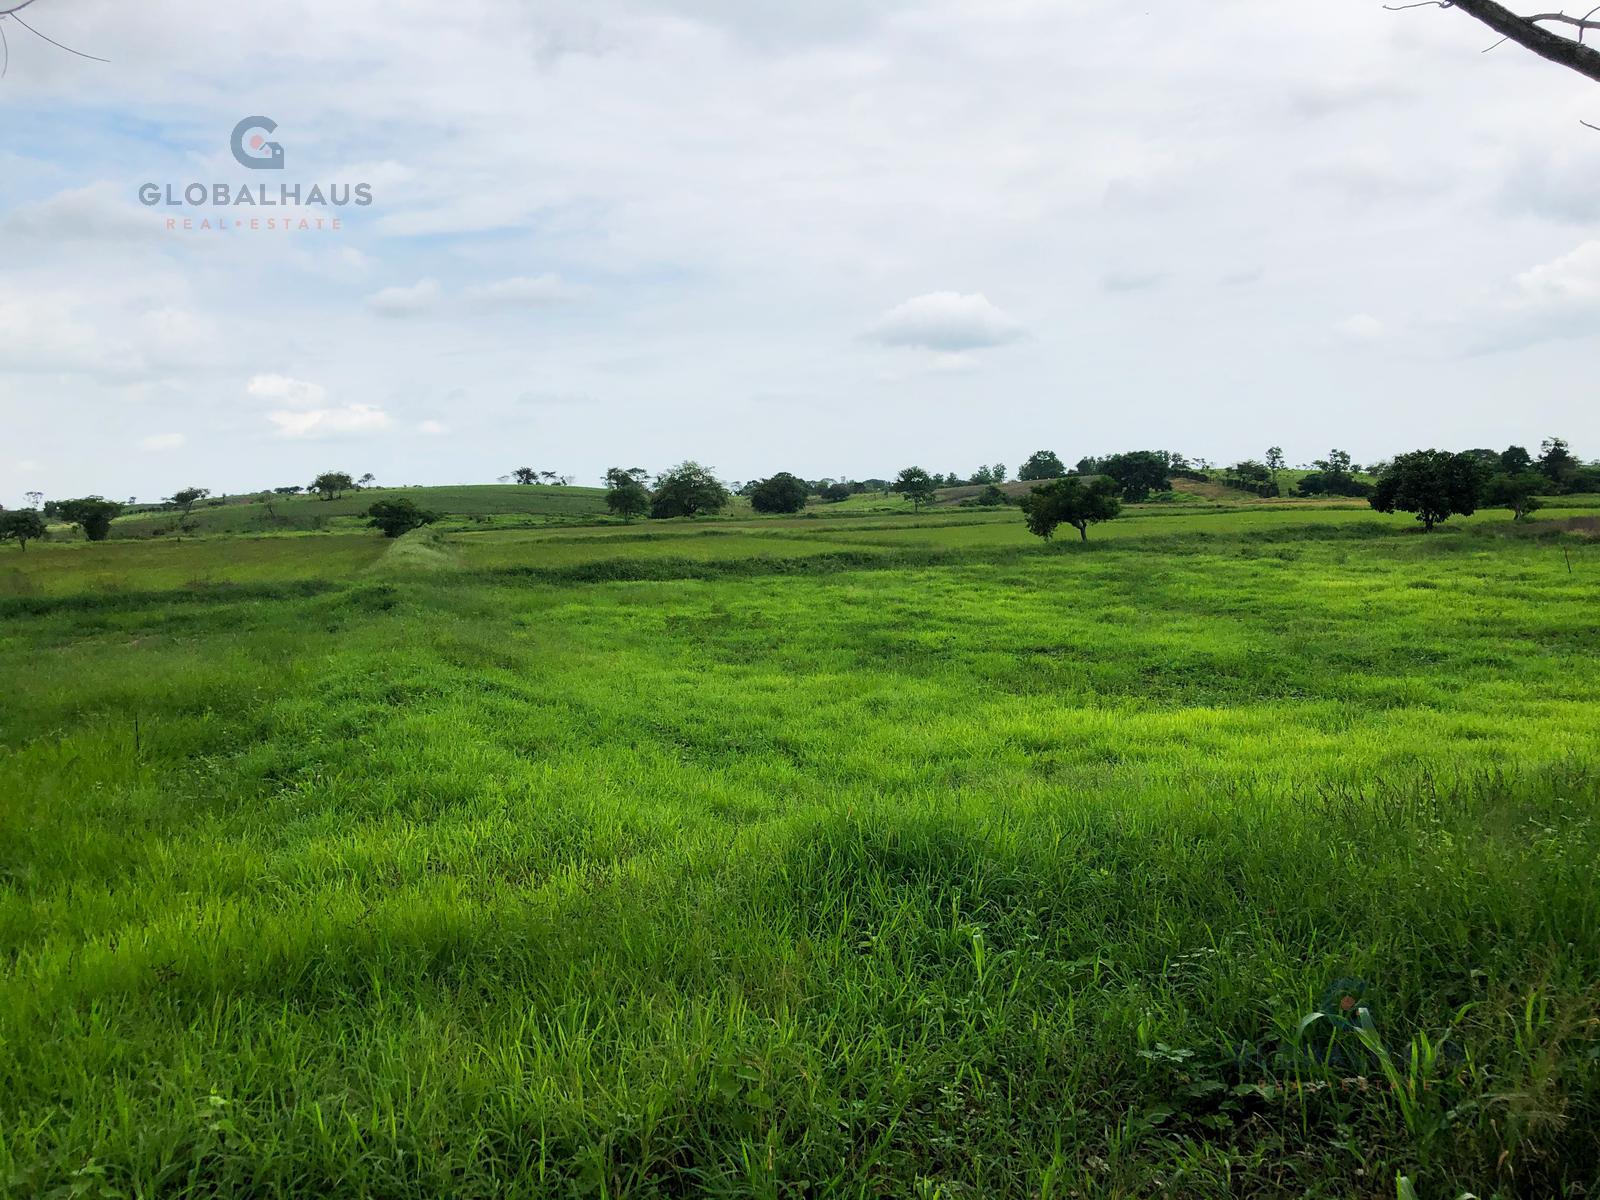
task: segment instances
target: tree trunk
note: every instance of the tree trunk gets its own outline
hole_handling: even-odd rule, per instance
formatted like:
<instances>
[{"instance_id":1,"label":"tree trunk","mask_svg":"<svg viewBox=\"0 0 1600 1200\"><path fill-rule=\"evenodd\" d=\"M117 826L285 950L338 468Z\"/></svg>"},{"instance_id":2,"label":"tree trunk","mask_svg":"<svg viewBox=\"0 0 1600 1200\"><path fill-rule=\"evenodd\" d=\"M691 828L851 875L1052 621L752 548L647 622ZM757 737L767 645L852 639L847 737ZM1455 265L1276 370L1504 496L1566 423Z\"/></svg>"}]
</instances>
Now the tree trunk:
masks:
<instances>
[{"instance_id":1,"label":"tree trunk","mask_svg":"<svg viewBox=\"0 0 1600 1200\"><path fill-rule=\"evenodd\" d=\"M1080 534L1080 542L1087 542L1087 523L1076 525L1076 527Z\"/></svg>"}]
</instances>

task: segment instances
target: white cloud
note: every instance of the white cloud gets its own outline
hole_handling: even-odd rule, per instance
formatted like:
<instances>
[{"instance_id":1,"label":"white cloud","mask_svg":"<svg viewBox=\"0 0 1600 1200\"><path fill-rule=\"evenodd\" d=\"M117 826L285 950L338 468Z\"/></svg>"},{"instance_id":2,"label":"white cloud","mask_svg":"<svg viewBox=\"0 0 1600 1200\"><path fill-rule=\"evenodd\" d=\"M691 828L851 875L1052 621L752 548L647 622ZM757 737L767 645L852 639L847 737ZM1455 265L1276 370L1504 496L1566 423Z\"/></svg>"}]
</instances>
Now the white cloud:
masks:
<instances>
[{"instance_id":1,"label":"white cloud","mask_svg":"<svg viewBox=\"0 0 1600 1200\"><path fill-rule=\"evenodd\" d=\"M1165 272L1129 270L1110 271L1101 278L1101 286L1103 290L1112 293L1119 293L1144 291L1161 285L1167 278Z\"/></svg>"},{"instance_id":2,"label":"white cloud","mask_svg":"<svg viewBox=\"0 0 1600 1200\"><path fill-rule=\"evenodd\" d=\"M264 416L281 438L314 440L381 432L393 425L390 416L379 406L367 404L330 405L328 389L317 383L277 374L263 374L252 377L245 388L250 396L274 405Z\"/></svg>"},{"instance_id":3,"label":"white cloud","mask_svg":"<svg viewBox=\"0 0 1600 1200\"><path fill-rule=\"evenodd\" d=\"M1583 243L1569 253L1525 271L1516 278L1510 306L1515 309L1562 313L1590 310L1600 306L1600 239Z\"/></svg>"},{"instance_id":4,"label":"white cloud","mask_svg":"<svg viewBox=\"0 0 1600 1200\"><path fill-rule=\"evenodd\" d=\"M434 309L440 297L439 285L432 279L424 279L411 286L394 286L380 290L367 298L367 305L373 312L386 317L406 317L420 315Z\"/></svg>"},{"instance_id":5,"label":"white cloud","mask_svg":"<svg viewBox=\"0 0 1600 1200\"><path fill-rule=\"evenodd\" d=\"M149 452L160 452L173 450L181 448L186 442L186 436L180 432L165 433L150 435L140 439L139 445L142 450Z\"/></svg>"},{"instance_id":6,"label":"white cloud","mask_svg":"<svg viewBox=\"0 0 1600 1200\"><path fill-rule=\"evenodd\" d=\"M277 374L263 374L252 377L246 385L247 393L254 398L304 409L316 408L327 399L327 389L318 384Z\"/></svg>"},{"instance_id":7,"label":"white cloud","mask_svg":"<svg viewBox=\"0 0 1600 1200\"><path fill-rule=\"evenodd\" d=\"M1481 304L1461 321L1468 332L1469 354L1498 353L1556 341L1593 338L1600 318L1600 240L1589 240L1560 256L1517 273L1503 288L1492 303Z\"/></svg>"},{"instance_id":8,"label":"white cloud","mask_svg":"<svg viewBox=\"0 0 1600 1200\"><path fill-rule=\"evenodd\" d=\"M159 234L161 227L156 216L128 202L126 192L102 181L84 187L60 192L42 201L17 208L0 223L0 228L8 235L56 243L68 241L109 241L123 243L152 238Z\"/></svg>"},{"instance_id":9,"label":"white cloud","mask_svg":"<svg viewBox=\"0 0 1600 1200\"><path fill-rule=\"evenodd\" d=\"M463 293L470 302L488 307L540 306L565 302L575 297L576 291L564 282L559 275L549 273L531 277L515 277L469 288Z\"/></svg>"},{"instance_id":10,"label":"white cloud","mask_svg":"<svg viewBox=\"0 0 1600 1200\"><path fill-rule=\"evenodd\" d=\"M379 407L365 404L353 404L341 407L305 410L281 410L269 412L266 419L277 427L278 436L293 439L327 439L382 431L391 427L392 421L388 414Z\"/></svg>"},{"instance_id":11,"label":"white cloud","mask_svg":"<svg viewBox=\"0 0 1600 1200\"><path fill-rule=\"evenodd\" d=\"M1387 329L1383 322L1370 314L1360 313L1349 317L1339 322L1336 327L1336 332L1342 337L1351 341L1375 341L1385 336Z\"/></svg>"},{"instance_id":12,"label":"white cloud","mask_svg":"<svg viewBox=\"0 0 1600 1200\"><path fill-rule=\"evenodd\" d=\"M884 345L913 347L949 352L957 352L1006 344L1025 336L1022 327L981 293L961 294L951 291L940 291L917 296L889 310L870 330L868 336Z\"/></svg>"},{"instance_id":13,"label":"white cloud","mask_svg":"<svg viewBox=\"0 0 1600 1200\"><path fill-rule=\"evenodd\" d=\"M447 426L437 420L427 419L417 424L417 431L422 434L430 436L437 436L446 434L450 431Z\"/></svg>"},{"instance_id":14,"label":"white cloud","mask_svg":"<svg viewBox=\"0 0 1600 1200\"><path fill-rule=\"evenodd\" d=\"M542 465L592 478L614 463L702 456L731 475L883 473L912 428L917 457L968 470L967 457L1017 461L1060 426L1063 393L1117 398L1074 410L1072 438L1100 452L1137 445L1156 427L1173 449L1229 461L1259 452L1258 430L1302 460L1345 435L1359 458L1382 456L1436 434L1444 394L1462 444L1524 443L1561 429L1580 449L1600 444L1600 415L1586 398L1600 321L1582 261L1558 262L1595 231L1596 157L1576 118L1595 118L1592 87L1510 46L1483 60L1480 26L1430 9L1398 15L1370 5L1240 3L1165 7L1023 1L465 0L455 21L424 5L314 4L199 6L188 0L51 5L63 42L116 54L114 71L30 42L0 86L12 125L62 134L0 143L0 427L49 467L46 489L154 495L175 457L137 452L140 433L197 429L218 379L236 390L262 369L310 375L205 426L219 488L276 477L297 436L383 437L358 400L393 420L370 462L395 479L492 478L506 470L504 443L547 447ZM171 233L135 196L139 182L241 179L216 120L244 95L274 96L292 173L309 180L371 180L375 203L343 210L344 228L301 235ZM929 394L960 392L982 378L995 415L918 423ZM847 414L853 436L840 441L836 421L797 420L775 441L773 392L794 396L796 414ZM1363 345L1335 328L1352 313L1382 318L1388 334ZM1489 336L1542 351L1489 362L1466 354ZM294 54L261 54L286 27L297 30ZM440 413L460 436L423 436L421 421ZM849 332L914 296L853 344ZM1039 341L997 353L1027 325ZM1395 347L1375 374L1368 349ZM1160 270L1170 286L1134 286Z\"/></svg>"}]
</instances>

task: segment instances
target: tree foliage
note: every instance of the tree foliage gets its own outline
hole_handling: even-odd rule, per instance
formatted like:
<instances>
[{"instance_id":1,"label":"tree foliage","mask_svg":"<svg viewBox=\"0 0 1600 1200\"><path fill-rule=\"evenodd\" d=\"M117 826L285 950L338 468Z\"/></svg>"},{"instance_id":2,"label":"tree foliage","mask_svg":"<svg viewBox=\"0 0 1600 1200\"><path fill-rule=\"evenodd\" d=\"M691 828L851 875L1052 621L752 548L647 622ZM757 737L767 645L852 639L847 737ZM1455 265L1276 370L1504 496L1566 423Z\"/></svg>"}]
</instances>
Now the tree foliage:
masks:
<instances>
[{"instance_id":1,"label":"tree foliage","mask_svg":"<svg viewBox=\"0 0 1600 1200\"><path fill-rule=\"evenodd\" d=\"M308 486L308 490L318 495L321 499L330 501L339 497L346 491L354 490L356 485L351 475L345 472L325 472L314 478Z\"/></svg>"},{"instance_id":2,"label":"tree foliage","mask_svg":"<svg viewBox=\"0 0 1600 1200\"><path fill-rule=\"evenodd\" d=\"M607 491L605 499L609 512L629 523L649 512L651 504L650 492L636 479L626 477L623 481L613 486Z\"/></svg>"},{"instance_id":3,"label":"tree foliage","mask_svg":"<svg viewBox=\"0 0 1600 1200\"><path fill-rule=\"evenodd\" d=\"M1510 475L1514 475L1529 471L1533 468L1534 460L1526 448L1518 445L1511 445L1501 452L1498 463L1498 472Z\"/></svg>"},{"instance_id":4,"label":"tree foliage","mask_svg":"<svg viewBox=\"0 0 1600 1200\"><path fill-rule=\"evenodd\" d=\"M1224 484L1237 490L1247 491L1263 497L1274 497L1280 494L1279 486L1275 479L1275 472L1270 465L1254 460L1243 460L1226 469L1223 479Z\"/></svg>"},{"instance_id":5,"label":"tree foliage","mask_svg":"<svg viewBox=\"0 0 1600 1200\"><path fill-rule=\"evenodd\" d=\"M209 497L211 493L209 489L197 487L188 487L176 491L172 496L167 498L166 502L177 507L185 517L189 515L193 507L199 500Z\"/></svg>"},{"instance_id":6,"label":"tree foliage","mask_svg":"<svg viewBox=\"0 0 1600 1200\"><path fill-rule=\"evenodd\" d=\"M1548 486L1544 475L1531 470L1526 470L1516 473L1497 473L1490 477L1484 487L1482 501L1485 507L1511 509L1514 520L1522 520L1542 506L1537 495Z\"/></svg>"},{"instance_id":7,"label":"tree foliage","mask_svg":"<svg viewBox=\"0 0 1600 1200\"><path fill-rule=\"evenodd\" d=\"M789 472L779 472L757 483L748 492L752 508L759 513L799 513L805 506L810 490L805 482Z\"/></svg>"},{"instance_id":8,"label":"tree foliage","mask_svg":"<svg viewBox=\"0 0 1600 1200\"><path fill-rule=\"evenodd\" d=\"M39 512L32 508L0 512L0 541L16 540L21 550L26 551L28 540L45 538L46 530L43 518Z\"/></svg>"},{"instance_id":9,"label":"tree foliage","mask_svg":"<svg viewBox=\"0 0 1600 1200\"><path fill-rule=\"evenodd\" d=\"M1120 487L1123 500L1132 503L1143 502L1153 493L1170 490L1171 456L1162 451L1145 450L1114 454L1098 461L1097 466L1098 473L1112 478Z\"/></svg>"},{"instance_id":10,"label":"tree foliage","mask_svg":"<svg viewBox=\"0 0 1600 1200\"><path fill-rule=\"evenodd\" d=\"M1382 475L1369 500L1372 508L1382 512L1413 512L1427 531L1453 515L1470 516L1479 504L1485 481L1483 464L1470 454L1429 449L1410 452L1394 458Z\"/></svg>"},{"instance_id":11,"label":"tree foliage","mask_svg":"<svg viewBox=\"0 0 1600 1200\"><path fill-rule=\"evenodd\" d=\"M1333 495L1342 496L1371 496L1372 486L1356 478L1355 472L1359 469L1347 451L1335 449L1330 451L1327 458L1314 460L1313 465L1318 469L1303 476L1298 486L1299 494L1307 496Z\"/></svg>"},{"instance_id":12,"label":"tree foliage","mask_svg":"<svg viewBox=\"0 0 1600 1200\"><path fill-rule=\"evenodd\" d=\"M410 498L400 497L376 501L368 509L365 515L369 518L367 524L382 531L385 537L396 538L414 529L433 523L439 519L438 514L419 508Z\"/></svg>"},{"instance_id":13,"label":"tree foliage","mask_svg":"<svg viewBox=\"0 0 1600 1200\"><path fill-rule=\"evenodd\" d=\"M1581 465L1576 456L1572 454L1568 441L1558 437L1551 437L1541 442L1541 453L1536 464L1537 468L1556 489L1570 491L1570 486Z\"/></svg>"},{"instance_id":14,"label":"tree foliage","mask_svg":"<svg viewBox=\"0 0 1600 1200\"><path fill-rule=\"evenodd\" d=\"M111 523L123 510L123 504L98 496L91 496L59 502L57 512L64 521L79 526L89 541L103 541L108 537Z\"/></svg>"},{"instance_id":15,"label":"tree foliage","mask_svg":"<svg viewBox=\"0 0 1600 1200\"><path fill-rule=\"evenodd\" d=\"M716 513L726 506L730 498L727 490L706 467L690 460L679 464L658 477L651 501L650 516L654 519L681 517L694 517L703 513Z\"/></svg>"},{"instance_id":16,"label":"tree foliage","mask_svg":"<svg viewBox=\"0 0 1600 1200\"><path fill-rule=\"evenodd\" d=\"M1064 464L1055 452L1047 450L1038 450L1028 457L1018 471L1018 479L1022 481L1037 481L1057 478L1067 474Z\"/></svg>"},{"instance_id":17,"label":"tree foliage","mask_svg":"<svg viewBox=\"0 0 1600 1200\"><path fill-rule=\"evenodd\" d=\"M1020 502L1029 531L1047 541L1051 539L1059 525L1066 524L1078 530L1081 541L1087 541L1087 531L1090 524L1115 518L1121 511L1120 486L1113 478L1102 476L1088 481L1075 477L1058 478L1035 487Z\"/></svg>"},{"instance_id":18,"label":"tree foliage","mask_svg":"<svg viewBox=\"0 0 1600 1200\"><path fill-rule=\"evenodd\" d=\"M890 490L913 502L914 512L920 512L920 508L934 500L938 486L933 477L921 467L913 466L902 470L892 485Z\"/></svg>"}]
</instances>

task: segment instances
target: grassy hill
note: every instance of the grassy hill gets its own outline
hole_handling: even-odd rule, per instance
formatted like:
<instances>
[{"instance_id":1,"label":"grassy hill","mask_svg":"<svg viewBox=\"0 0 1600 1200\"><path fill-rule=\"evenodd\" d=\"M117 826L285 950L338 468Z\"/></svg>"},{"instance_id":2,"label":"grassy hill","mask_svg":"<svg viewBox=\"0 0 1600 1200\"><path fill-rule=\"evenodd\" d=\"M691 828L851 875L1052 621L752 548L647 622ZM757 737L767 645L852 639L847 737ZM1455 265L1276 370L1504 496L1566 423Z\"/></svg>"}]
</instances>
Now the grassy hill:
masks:
<instances>
[{"instance_id":1,"label":"grassy hill","mask_svg":"<svg viewBox=\"0 0 1600 1200\"><path fill-rule=\"evenodd\" d=\"M179 513L145 508L127 513L112 524L112 538L134 538L253 533L338 531L362 528L366 510L378 499L408 497L420 507L442 514L454 524L525 524L594 519L606 513L603 488L507 485L465 485L440 487L361 489L331 500L305 495L263 497L259 494L214 499L196 507L185 524L193 527L179 530ZM66 526L51 530L54 538L70 538L73 534Z\"/></svg>"}]
</instances>

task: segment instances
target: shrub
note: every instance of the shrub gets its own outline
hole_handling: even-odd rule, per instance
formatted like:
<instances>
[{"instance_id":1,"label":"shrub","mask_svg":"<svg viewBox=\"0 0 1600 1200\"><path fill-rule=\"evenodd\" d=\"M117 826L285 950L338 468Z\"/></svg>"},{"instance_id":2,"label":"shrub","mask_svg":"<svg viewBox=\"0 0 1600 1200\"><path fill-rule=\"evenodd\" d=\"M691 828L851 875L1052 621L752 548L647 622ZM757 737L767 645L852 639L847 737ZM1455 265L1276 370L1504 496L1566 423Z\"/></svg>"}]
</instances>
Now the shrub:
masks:
<instances>
[{"instance_id":1,"label":"shrub","mask_svg":"<svg viewBox=\"0 0 1600 1200\"><path fill-rule=\"evenodd\" d=\"M439 520L438 514L421 509L410 499L404 497L377 501L367 509L368 525L381 530L386 538L396 538L409 531Z\"/></svg>"},{"instance_id":2,"label":"shrub","mask_svg":"<svg viewBox=\"0 0 1600 1200\"><path fill-rule=\"evenodd\" d=\"M754 511L762 513L796 513L804 508L810 491L805 482L788 472L780 472L755 484L750 490L750 501Z\"/></svg>"}]
</instances>

